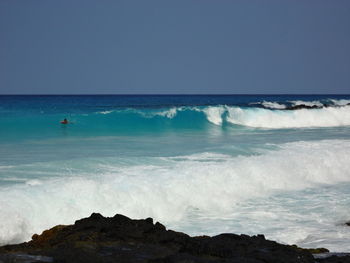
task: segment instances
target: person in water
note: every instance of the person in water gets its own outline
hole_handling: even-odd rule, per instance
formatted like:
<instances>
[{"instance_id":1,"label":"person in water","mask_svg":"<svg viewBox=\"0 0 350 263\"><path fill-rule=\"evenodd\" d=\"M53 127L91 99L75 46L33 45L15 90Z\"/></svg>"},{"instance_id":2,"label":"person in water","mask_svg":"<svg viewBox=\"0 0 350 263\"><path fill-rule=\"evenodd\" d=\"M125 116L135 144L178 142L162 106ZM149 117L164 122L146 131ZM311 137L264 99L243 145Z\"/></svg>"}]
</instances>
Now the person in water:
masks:
<instances>
[{"instance_id":1,"label":"person in water","mask_svg":"<svg viewBox=\"0 0 350 263\"><path fill-rule=\"evenodd\" d=\"M61 120L61 124L68 124L68 120L65 118L62 122Z\"/></svg>"}]
</instances>

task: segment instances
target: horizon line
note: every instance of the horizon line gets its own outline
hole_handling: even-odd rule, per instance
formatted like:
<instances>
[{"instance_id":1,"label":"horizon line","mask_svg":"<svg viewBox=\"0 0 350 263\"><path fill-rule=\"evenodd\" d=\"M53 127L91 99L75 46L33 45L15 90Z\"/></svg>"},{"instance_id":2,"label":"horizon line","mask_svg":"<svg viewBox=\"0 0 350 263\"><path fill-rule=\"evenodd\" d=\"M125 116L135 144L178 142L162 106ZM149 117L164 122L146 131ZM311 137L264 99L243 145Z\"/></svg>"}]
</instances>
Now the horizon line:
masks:
<instances>
[{"instance_id":1,"label":"horizon line","mask_svg":"<svg viewBox=\"0 0 350 263\"><path fill-rule=\"evenodd\" d=\"M159 94L155 93L149 94L150 93L142 94L144 93L137 94L133 94L123 93L117 94L113 93L107 94L93 94L95 93L87 94L79 94L75 93L69 94L44 94L37 93L39 94L0 94L0 96L238 96L245 96L266 95L266 96L273 95L304 95L309 96L314 95L350 95L350 93L346 94L347 93L255 93L257 94L249 93L222 93L194 94L190 93L178 94L163 94L165 93Z\"/></svg>"}]
</instances>

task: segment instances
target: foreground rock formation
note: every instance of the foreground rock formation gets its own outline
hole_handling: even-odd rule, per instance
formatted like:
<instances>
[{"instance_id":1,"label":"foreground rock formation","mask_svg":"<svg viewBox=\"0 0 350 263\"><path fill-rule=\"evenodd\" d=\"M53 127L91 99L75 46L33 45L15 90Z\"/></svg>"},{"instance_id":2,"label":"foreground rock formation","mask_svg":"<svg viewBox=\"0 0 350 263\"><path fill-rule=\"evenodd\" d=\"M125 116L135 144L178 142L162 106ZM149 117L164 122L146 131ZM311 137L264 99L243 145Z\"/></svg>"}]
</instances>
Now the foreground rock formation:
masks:
<instances>
[{"instance_id":1,"label":"foreground rock formation","mask_svg":"<svg viewBox=\"0 0 350 263\"><path fill-rule=\"evenodd\" d=\"M94 213L89 217L76 221L74 225L63 226L59 225L43 232L41 235L33 235L32 240L21 244L0 247L0 263L17 262L42 262L81 263L98 262L102 263L119 262L125 262L140 263L144 262L163 263L209 263L213 262L232 263L244 262L249 263L283 263L346 262L350 262L347 257L334 257L331 262L326 259L319 259L315 260L310 251L293 246L283 245L265 239L263 235L253 236L229 234L223 234L212 237L207 236L191 237L183 233L168 230L158 222L154 224L152 219L134 220L118 214L110 218L106 218L99 214ZM340 259L346 261L335 261Z\"/></svg>"}]
</instances>

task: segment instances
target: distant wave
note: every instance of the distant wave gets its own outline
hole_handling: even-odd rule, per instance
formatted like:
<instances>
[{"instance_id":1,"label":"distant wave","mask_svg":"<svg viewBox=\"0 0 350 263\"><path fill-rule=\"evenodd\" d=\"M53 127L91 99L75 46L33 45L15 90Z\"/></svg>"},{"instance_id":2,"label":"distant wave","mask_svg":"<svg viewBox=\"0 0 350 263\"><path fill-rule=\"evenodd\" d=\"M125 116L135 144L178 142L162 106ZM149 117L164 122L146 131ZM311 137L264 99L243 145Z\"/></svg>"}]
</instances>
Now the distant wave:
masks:
<instances>
[{"instance_id":1,"label":"distant wave","mask_svg":"<svg viewBox=\"0 0 350 263\"><path fill-rule=\"evenodd\" d=\"M266 128L295 128L318 127L327 127L346 126L350 125L350 106L345 106L337 108L333 107L317 109L304 109L292 111L262 109L256 108L247 108L245 109L237 107L227 107L228 112L227 121L234 124L253 127Z\"/></svg>"},{"instance_id":2,"label":"distant wave","mask_svg":"<svg viewBox=\"0 0 350 263\"><path fill-rule=\"evenodd\" d=\"M220 106L194 107L175 107L167 109L155 109L151 110L137 109L120 110L116 111L100 112L104 115L109 114L130 114L134 115L134 122L139 122L137 116L148 119L163 118L176 121L176 123L187 123L189 126L195 119L198 123L206 121L219 126L225 123L252 127L276 129L281 128L296 128L319 127L329 127L346 126L350 125L350 106L326 107L314 109L304 109L294 110L276 109L281 107L276 104L274 109L270 109L254 107L241 107L218 105ZM117 125L124 125L119 120ZM308 105L313 105L311 101ZM132 119L132 116L127 119Z\"/></svg>"},{"instance_id":3,"label":"distant wave","mask_svg":"<svg viewBox=\"0 0 350 263\"><path fill-rule=\"evenodd\" d=\"M165 117L170 118L170 119L175 117L179 111L181 111L185 109L185 107L171 107L173 108L166 109L156 110L158 109L149 110L151 109L145 110L130 108L114 110L109 110L96 112L96 114L103 114L103 115L115 113L136 113L143 116L143 117L150 118L157 116L161 116Z\"/></svg>"},{"instance_id":4,"label":"distant wave","mask_svg":"<svg viewBox=\"0 0 350 263\"><path fill-rule=\"evenodd\" d=\"M275 102L262 101L264 102L260 103L266 108L277 109L285 109L287 106L286 105Z\"/></svg>"},{"instance_id":5,"label":"distant wave","mask_svg":"<svg viewBox=\"0 0 350 263\"><path fill-rule=\"evenodd\" d=\"M350 100L344 99L337 100L335 99L325 99L321 100L308 101L300 100L295 100L283 102L269 101L264 101L260 102L250 103L250 105L259 105L267 109L287 109L289 110L307 108L317 108L330 107L334 107L345 106L350 104Z\"/></svg>"},{"instance_id":6,"label":"distant wave","mask_svg":"<svg viewBox=\"0 0 350 263\"><path fill-rule=\"evenodd\" d=\"M295 106L303 105L310 106L324 107L325 105L319 101L305 101L298 100L294 101L289 101Z\"/></svg>"},{"instance_id":7,"label":"distant wave","mask_svg":"<svg viewBox=\"0 0 350 263\"><path fill-rule=\"evenodd\" d=\"M329 100L335 105L339 106L343 106L348 105L350 104L350 100L344 99L337 100L333 99Z\"/></svg>"},{"instance_id":8,"label":"distant wave","mask_svg":"<svg viewBox=\"0 0 350 263\"><path fill-rule=\"evenodd\" d=\"M97 113L99 114L108 114L114 112L111 110L107 110L109 111L103 111Z\"/></svg>"}]
</instances>

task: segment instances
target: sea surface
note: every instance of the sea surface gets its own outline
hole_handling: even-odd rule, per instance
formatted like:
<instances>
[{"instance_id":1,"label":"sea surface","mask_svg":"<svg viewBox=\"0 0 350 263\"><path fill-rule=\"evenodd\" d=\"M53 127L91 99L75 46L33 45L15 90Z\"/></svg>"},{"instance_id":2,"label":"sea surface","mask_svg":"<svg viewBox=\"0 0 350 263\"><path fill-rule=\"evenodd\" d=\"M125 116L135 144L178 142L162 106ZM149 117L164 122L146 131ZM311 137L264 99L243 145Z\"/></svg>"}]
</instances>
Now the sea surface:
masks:
<instances>
[{"instance_id":1,"label":"sea surface","mask_svg":"<svg viewBox=\"0 0 350 263\"><path fill-rule=\"evenodd\" d=\"M76 220L96 212L109 216L119 213L134 218L152 217L172 229L194 235L212 235L224 232L265 235L268 239L304 247L325 247L335 252L350 252L350 228L344 225L350 218L350 95L144 95L90 96L0 96L0 244L16 243L29 240L32 235L58 224L72 224ZM314 108L290 109L299 105L306 105ZM65 125L60 123L65 117L72 123Z\"/></svg>"}]
</instances>

